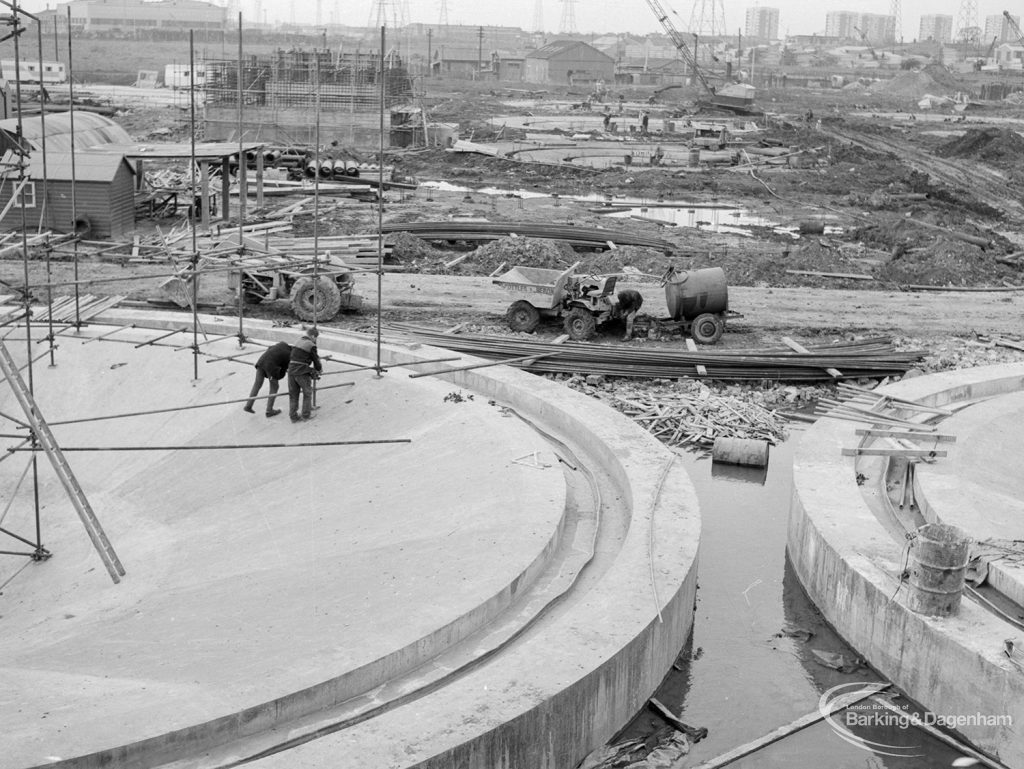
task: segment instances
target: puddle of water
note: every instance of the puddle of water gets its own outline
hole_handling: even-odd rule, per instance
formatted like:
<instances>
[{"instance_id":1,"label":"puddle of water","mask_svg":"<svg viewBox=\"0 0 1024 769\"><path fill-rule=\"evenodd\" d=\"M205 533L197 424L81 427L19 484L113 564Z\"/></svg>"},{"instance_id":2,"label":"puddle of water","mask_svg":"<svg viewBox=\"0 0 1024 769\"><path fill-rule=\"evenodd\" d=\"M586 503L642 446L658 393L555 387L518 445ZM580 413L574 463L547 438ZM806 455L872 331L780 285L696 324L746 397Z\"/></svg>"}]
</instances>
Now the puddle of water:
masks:
<instances>
[{"instance_id":1,"label":"puddle of water","mask_svg":"<svg viewBox=\"0 0 1024 769\"><path fill-rule=\"evenodd\" d=\"M606 194L591 193L584 195L560 195L560 199L584 203L592 203L609 206L611 211L604 215L610 218L628 218L632 216L641 216L681 227L700 229L710 232L753 237L746 227L760 227L771 228L776 233L788 235L796 240L801 237L796 226L783 226L778 222L753 214L736 206L682 201L668 201L619 196L610 197ZM439 181L420 182L421 188L453 193L464 193L532 199L553 198L553 194L520 189L490 187L474 188ZM837 226L826 226L824 235L841 236L844 228Z\"/></svg>"},{"instance_id":2,"label":"puddle of water","mask_svg":"<svg viewBox=\"0 0 1024 769\"><path fill-rule=\"evenodd\" d=\"M772 448L768 469L747 473L729 472L689 453L680 454L700 499L702 519L698 592L693 635L677 664L664 681L655 696L690 726L708 728L709 736L691 749L684 765L693 766L760 737L815 710L823 692L835 685L878 681L874 673L866 669L846 675L819 664L812 650L858 657L825 623L799 584L785 554L790 499L792 458L800 427L794 427L791 440ZM902 769L949 766L960 754L918 730L893 727L851 728L860 737L883 744L913 747L913 756L884 756L846 742L826 723L820 723L730 765L735 767L783 769L862 769L866 766ZM649 734L664 724L648 711L640 712L621 736L625 738ZM813 634L808 641L779 635L783 628L808 630Z\"/></svg>"},{"instance_id":3,"label":"puddle of water","mask_svg":"<svg viewBox=\"0 0 1024 769\"><path fill-rule=\"evenodd\" d=\"M741 227L777 227L778 223L759 216L752 215L742 209L726 208L696 208L685 206L677 207L650 207L642 206L609 214L607 218L628 218L632 216L639 216L669 223L677 226L702 229L717 233L730 233L751 235Z\"/></svg>"}]
</instances>

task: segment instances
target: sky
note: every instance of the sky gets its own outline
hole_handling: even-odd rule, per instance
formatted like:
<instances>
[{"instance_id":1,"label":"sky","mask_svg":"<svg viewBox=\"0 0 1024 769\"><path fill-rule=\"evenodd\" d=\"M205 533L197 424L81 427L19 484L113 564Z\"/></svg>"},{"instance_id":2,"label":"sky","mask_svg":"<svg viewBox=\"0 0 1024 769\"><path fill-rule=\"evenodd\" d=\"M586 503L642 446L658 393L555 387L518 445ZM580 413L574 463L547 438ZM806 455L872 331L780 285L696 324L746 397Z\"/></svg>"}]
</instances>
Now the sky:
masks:
<instances>
[{"instance_id":1,"label":"sky","mask_svg":"<svg viewBox=\"0 0 1024 769\"><path fill-rule=\"evenodd\" d=\"M446 6L449 23L455 24L516 26L533 30L538 0L322 0L322 20L360 26L376 23L378 8L382 3L394 19L394 9L408 7L410 21L434 25L439 23L442 5ZM745 0L696 0L710 14L714 5L724 14L725 29L732 35L743 28L746 9L756 5L779 8L780 13L780 34L811 34L824 32L826 11L849 10L888 15L892 0ZM657 19L645 0L541 0L544 30L554 33L561 31L564 10L570 1L578 31L586 33L629 32L643 34L662 30ZM955 32L962 0L901 0L904 41L917 38L921 14L943 14L952 16ZM313 22L315 0L241 0L243 17L254 19L256 2L261 2L268 22L289 22L295 12L297 21ZM688 30L695 0L659 0L681 32ZM1003 0L978 0L978 25L983 28L986 15L998 15L1005 9L1016 15L1024 15L1019 5L1009 5ZM55 5L54 0L24 0L21 4L29 12ZM212 0L222 6L228 0Z\"/></svg>"}]
</instances>

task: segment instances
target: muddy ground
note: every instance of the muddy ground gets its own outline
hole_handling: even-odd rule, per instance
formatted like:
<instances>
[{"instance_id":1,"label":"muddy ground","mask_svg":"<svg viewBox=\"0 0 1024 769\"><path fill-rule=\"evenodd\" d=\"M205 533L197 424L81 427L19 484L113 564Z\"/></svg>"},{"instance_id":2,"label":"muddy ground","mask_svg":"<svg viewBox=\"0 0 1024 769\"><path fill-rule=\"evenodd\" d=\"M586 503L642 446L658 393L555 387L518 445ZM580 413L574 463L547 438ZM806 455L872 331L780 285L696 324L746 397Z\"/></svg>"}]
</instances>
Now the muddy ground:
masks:
<instances>
[{"instance_id":1,"label":"muddy ground","mask_svg":"<svg viewBox=\"0 0 1024 769\"><path fill-rule=\"evenodd\" d=\"M714 166L695 169L624 167L600 170L532 164L438 149L393 150L384 158L397 179L450 182L472 192L391 191L385 200L385 223L471 217L495 221L530 221L624 230L666 240L668 249L627 247L599 252L574 252L563 244L519 238L499 240L474 249L464 244L430 243L405 233L390 236L396 273L386 276L382 319L445 327L465 322L468 329L502 334L506 298L486 277L504 265L567 266L579 260L587 271L659 275L670 263L679 268L722 266L729 282L732 308L743 314L720 343L730 348L775 345L783 334L805 340L856 335L890 335L930 351L925 367L937 369L1019 358L1014 349L981 347L978 336L1018 336L1024 294L1006 289L1024 284L1018 252L1024 210L1018 202L1024 192L1024 141L1015 131L1024 125L1022 106L1012 101L975 105L963 112L917 109L920 90L943 84L937 79L902 80L886 91L779 89L759 93L759 101L769 114L756 119L766 128L754 139L760 144L789 148L802 159L796 165ZM612 219L570 196L594 194L736 207L771 224L716 232L712 226L672 227L634 219ZM433 119L456 121L479 142L488 139L488 118L521 110L499 91L467 93L462 82L428 82L427 104ZM80 265L85 279L139 275L139 280L83 285L91 294L120 293L140 302L154 296L166 266L119 266L88 259ZM340 202L314 226L320 235L372 233L377 223L377 206L353 200ZM177 135L188 129L179 110L128 109L119 117L136 137L167 126ZM375 280L366 275L358 288L371 305L362 316L340 318L337 324L357 328L375 323ZM203 283L201 299L223 313L232 299L221 276ZM695 105L677 90L677 102L649 106L654 117L692 116ZM532 114L567 114L557 92L529 106ZM647 308L662 307L661 288L653 281L629 275L648 299ZM143 242L155 243L176 221L139 222ZM245 310L263 317L291 320L287 306L281 302ZM16 286L22 279L20 263L0 260L0 279ZM294 233L309 236L315 229L309 213L293 217ZM513 190L559 194L561 199L519 197ZM474 190L487 186L510 190L509 195L484 195ZM645 106L645 92L634 89L626 97ZM39 260L33 262L33 284L44 280ZM288 199L274 198L262 214L287 204ZM992 291L924 291L918 289L996 289ZM798 234L824 225L826 234ZM67 274L68 265L58 262L55 275ZM663 135L666 145L683 137ZM609 333L601 341L618 344Z\"/></svg>"}]
</instances>

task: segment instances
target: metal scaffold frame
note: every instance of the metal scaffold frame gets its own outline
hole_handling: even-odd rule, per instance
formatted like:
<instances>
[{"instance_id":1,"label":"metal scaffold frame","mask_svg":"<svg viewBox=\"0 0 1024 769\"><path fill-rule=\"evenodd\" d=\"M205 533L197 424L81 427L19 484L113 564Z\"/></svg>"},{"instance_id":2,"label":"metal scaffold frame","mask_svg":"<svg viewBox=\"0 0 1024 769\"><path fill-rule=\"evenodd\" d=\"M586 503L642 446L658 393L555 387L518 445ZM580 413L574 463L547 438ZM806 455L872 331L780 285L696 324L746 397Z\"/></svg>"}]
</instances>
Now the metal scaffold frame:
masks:
<instances>
[{"instance_id":1,"label":"metal scaffold frame","mask_svg":"<svg viewBox=\"0 0 1024 769\"><path fill-rule=\"evenodd\" d=\"M0 432L0 436L17 441L0 455L0 463L24 451L31 455L0 515L0 534L27 546L30 550L0 550L0 554L30 558L28 562L48 560L53 554L44 544L37 459L41 452L47 457L113 581L117 584L126 573L63 452L177 451L258 449L366 445L412 442L406 438L259 443L152 445L60 446L50 427L225 406L278 396L274 395L239 398L47 422L35 398L34 363L49 355L51 368L57 366L55 338L69 330L81 334L89 319L124 297L82 298L81 286L136 279L140 276L82 279L79 274L79 235L65 242L46 233L31 239L31 247L41 247L45 254L46 280L34 284L29 275L30 258L24 197L14 194L22 219L20 248L23 268L23 286L9 286L20 294L21 309L0 322L0 329L8 329L0 338L0 370L23 412L23 418L0 411L0 418L12 424L14 432ZM198 248L195 204L189 211L190 250L167 251L169 272L145 277L178 278L187 289L191 323L144 340L114 338L118 333L139 329L134 322L86 337L82 344L98 341L130 343L137 349L154 345L192 351L193 379L199 380L199 358L206 357L206 362L229 361L251 365L242 358L261 352L270 345L245 337L243 292L239 284L238 333L209 337L202 327L198 314L198 294L201 275L235 270L246 257L244 230L244 146L242 142L243 70L242 17L239 13L238 97L239 151L239 244L215 249L203 255ZM32 473L35 533L31 536L17 533L3 525L31 469ZM376 270L378 285L376 362L369 366L322 355L323 360L348 366L347 370L328 372L334 374L374 371L378 377L385 371L381 359L380 322L383 256L379 223ZM32 291L45 288L47 333L42 339L49 344L41 356L34 353ZM383 116L386 80L385 28L381 29L381 53L374 62L381 127L380 166L383 170ZM49 259L56 250L67 245L72 249L73 279L54 280ZM38 20L18 7L16 0L0 0L0 4L11 9L11 33L5 39L14 38L16 72L20 58L21 15ZM0 182L15 171L18 188L27 184L26 166L29 148L26 144L8 166L0 168ZM27 361L19 367L5 342L15 330L24 329ZM204 351L202 346L236 337L240 350L250 343L256 348L225 356ZM294 259L290 266L312 265L315 284L321 277L317 223L314 230L313 257ZM195 100L190 111L191 139L190 176L193 190L196 185ZM77 216L75 196L75 147L73 116L71 124L72 220ZM194 90L194 37L189 33L190 79ZM59 286L73 287L73 297L54 298L53 289ZM68 72L73 84L71 24L68 34ZM41 145L44 191L47 187L45 133ZM22 97L19 79L15 84L20 136ZM191 342L175 346L169 338L191 332ZM349 381L319 387L320 392L354 385ZM453 360L447 358L394 365L396 367ZM315 88L318 131L320 110L319 88ZM316 62L314 86L320 79L320 58ZM70 113L74 114L74 93L72 84ZM4 586L20 574L24 566L7 579ZM319 219L319 194L315 222ZM383 212L379 198L378 217Z\"/></svg>"}]
</instances>

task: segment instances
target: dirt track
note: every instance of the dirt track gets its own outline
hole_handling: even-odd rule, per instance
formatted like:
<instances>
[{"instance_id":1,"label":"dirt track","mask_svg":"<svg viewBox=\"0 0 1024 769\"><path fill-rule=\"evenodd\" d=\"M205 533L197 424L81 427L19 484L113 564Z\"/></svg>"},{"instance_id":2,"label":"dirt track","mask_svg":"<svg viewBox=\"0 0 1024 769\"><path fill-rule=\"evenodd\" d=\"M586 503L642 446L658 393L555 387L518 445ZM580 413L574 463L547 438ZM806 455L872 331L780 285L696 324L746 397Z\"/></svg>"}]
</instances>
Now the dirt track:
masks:
<instances>
[{"instance_id":1,"label":"dirt track","mask_svg":"<svg viewBox=\"0 0 1024 769\"><path fill-rule=\"evenodd\" d=\"M776 342L781 334L812 336L825 333L884 334L929 338L983 334L1020 334L1024 297L1020 292L947 292L919 293L829 290L808 288L758 288L736 287L730 288L730 306L745 317L730 324L731 333L722 341L728 346L751 346ZM508 296L487 278L428 275L388 274L384 279L385 319L410 320L429 325L454 325L466 321L484 324L500 324L509 302ZM644 310L655 316L667 314L661 289L655 284L635 285L647 299ZM376 284L367 277L359 285L371 308L376 304Z\"/></svg>"}]
</instances>

